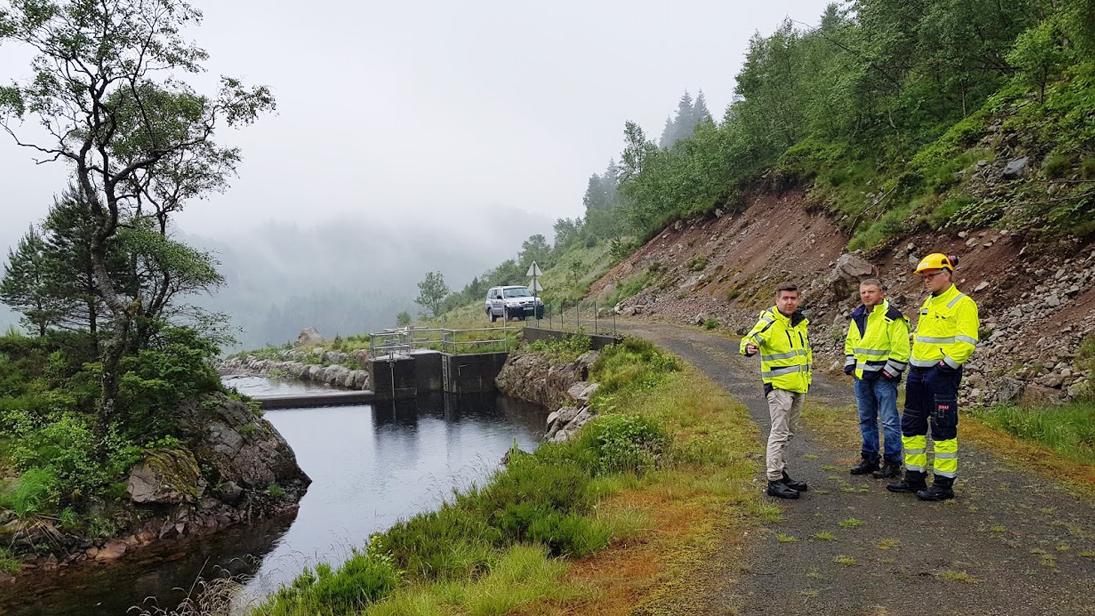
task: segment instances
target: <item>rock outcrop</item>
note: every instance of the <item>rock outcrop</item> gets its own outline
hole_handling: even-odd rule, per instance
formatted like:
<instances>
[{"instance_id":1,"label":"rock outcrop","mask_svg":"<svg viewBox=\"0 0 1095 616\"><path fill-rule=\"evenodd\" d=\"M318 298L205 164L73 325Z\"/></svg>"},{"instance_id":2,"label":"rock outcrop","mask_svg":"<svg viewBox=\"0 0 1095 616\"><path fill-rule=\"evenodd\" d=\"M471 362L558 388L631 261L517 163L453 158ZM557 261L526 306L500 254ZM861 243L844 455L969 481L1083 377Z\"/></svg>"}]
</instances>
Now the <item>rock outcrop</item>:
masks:
<instances>
[{"instance_id":1,"label":"rock outcrop","mask_svg":"<svg viewBox=\"0 0 1095 616\"><path fill-rule=\"evenodd\" d=\"M595 418L596 412L589 402L600 385L587 381L590 369L597 360L598 351L589 351L572 362L558 362L543 354L529 351L519 351L511 353L496 381L499 390L507 395L540 405L544 407L557 409L547 416L544 441L561 442L571 439L582 426Z\"/></svg>"},{"instance_id":2,"label":"rock outcrop","mask_svg":"<svg viewBox=\"0 0 1095 616\"><path fill-rule=\"evenodd\" d=\"M98 516L122 531L108 538L78 536L65 531L51 520L0 520L0 536L16 553L37 554L43 545L51 551L31 562L32 566L49 569L82 561L108 562L121 558L141 546L182 536L205 534L260 518L294 513L311 480L297 464L293 451L275 428L248 405L221 393L185 403L176 412L175 444L146 451L129 472L126 488L128 500L98 504Z\"/></svg>"}]
</instances>

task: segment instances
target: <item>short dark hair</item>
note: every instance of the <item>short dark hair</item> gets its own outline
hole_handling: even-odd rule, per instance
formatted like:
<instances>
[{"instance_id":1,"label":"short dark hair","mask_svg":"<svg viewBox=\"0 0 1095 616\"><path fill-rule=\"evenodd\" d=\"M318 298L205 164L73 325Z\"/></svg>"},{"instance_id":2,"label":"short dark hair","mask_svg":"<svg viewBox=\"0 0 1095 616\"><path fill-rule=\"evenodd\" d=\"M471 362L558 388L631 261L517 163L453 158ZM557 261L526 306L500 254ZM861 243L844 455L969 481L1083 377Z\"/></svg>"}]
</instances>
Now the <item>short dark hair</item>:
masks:
<instances>
[{"instance_id":1,"label":"short dark hair","mask_svg":"<svg viewBox=\"0 0 1095 616\"><path fill-rule=\"evenodd\" d=\"M875 286L881 290L885 290L886 288L878 278L865 278L860 281L860 286L867 285Z\"/></svg>"},{"instance_id":2,"label":"short dark hair","mask_svg":"<svg viewBox=\"0 0 1095 616\"><path fill-rule=\"evenodd\" d=\"M777 298L785 291L797 293L798 295L799 291L798 286L794 283L788 282L784 282L779 284L776 288L775 294Z\"/></svg>"}]
</instances>

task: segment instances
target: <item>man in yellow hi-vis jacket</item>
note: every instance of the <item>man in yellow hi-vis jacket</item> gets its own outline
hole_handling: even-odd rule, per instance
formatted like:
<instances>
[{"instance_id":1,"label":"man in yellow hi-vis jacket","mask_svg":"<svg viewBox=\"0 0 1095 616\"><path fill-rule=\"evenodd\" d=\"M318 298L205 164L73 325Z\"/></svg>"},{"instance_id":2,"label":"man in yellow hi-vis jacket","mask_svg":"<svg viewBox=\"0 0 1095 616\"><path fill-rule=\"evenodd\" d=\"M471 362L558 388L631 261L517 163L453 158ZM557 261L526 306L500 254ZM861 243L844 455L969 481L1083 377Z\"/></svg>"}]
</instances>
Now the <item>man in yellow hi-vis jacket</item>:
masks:
<instances>
[{"instance_id":1,"label":"man in yellow hi-vis jacket","mask_svg":"<svg viewBox=\"0 0 1095 616\"><path fill-rule=\"evenodd\" d=\"M849 471L853 475L871 474L876 478L891 478L900 476L902 460L902 438L900 418L897 408L897 387L906 368L910 353L909 327L904 315L887 301L880 279L869 278L861 281L859 288L862 304L852 312L845 342L845 374L854 375L854 386L862 441L860 462ZM884 454L880 456L879 418L883 429Z\"/></svg>"},{"instance_id":2,"label":"man in yellow hi-vis jacket","mask_svg":"<svg viewBox=\"0 0 1095 616\"><path fill-rule=\"evenodd\" d=\"M808 489L806 482L793 481L786 471L785 450L797 429L803 403L811 381L812 354L807 334L808 319L798 310L799 294L796 285L786 283L778 285L776 293L776 305L762 312L757 323L741 341L740 352L746 356L761 353L761 374L771 419L766 458L767 480L767 494L780 498L799 499L799 493Z\"/></svg>"},{"instance_id":3,"label":"man in yellow hi-vis jacket","mask_svg":"<svg viewBox=\"0 0 1095 616\"><path fill-rule=\"evenodd\" d=\"M915 492L921 500L940 501L954 498L953 485L958 469L958 444L957 433L958 415L957 394L963 367L974 351L978 338L979 323L978 308L973 300L957 290L951 279L958 259L937 252L923 258L916 269L930 294L920 309L910 359L911 368L907 385L905 409L902 418L902 428L906 470L904 480L886 486L891 492ZM929 419L934 447L934 480L930 488L926 486L926 476L929 469L926 450Z\"/></svg>"}]
</instances>

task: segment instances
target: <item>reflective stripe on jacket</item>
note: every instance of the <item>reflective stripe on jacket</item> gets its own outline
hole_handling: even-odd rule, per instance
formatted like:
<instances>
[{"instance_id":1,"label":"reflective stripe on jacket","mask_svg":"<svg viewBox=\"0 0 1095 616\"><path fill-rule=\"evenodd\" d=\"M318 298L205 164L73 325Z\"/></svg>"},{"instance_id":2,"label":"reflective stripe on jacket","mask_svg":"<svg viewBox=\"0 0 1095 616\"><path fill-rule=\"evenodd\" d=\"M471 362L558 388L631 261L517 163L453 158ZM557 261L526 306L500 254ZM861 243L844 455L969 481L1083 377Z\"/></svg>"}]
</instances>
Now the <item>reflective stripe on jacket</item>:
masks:
<instances>
[{"instance_id":1,"label":"reflective stripe on jacket","mask_svg":"<svg viewBox=\"0 0 1095 616\"><path fill-rule=\"evenodd\" d=\"M866 306L861 305L852 312L844 349L846 366L854 365L856 378L869 380L877 377L884 372L891 378L898 378L907 366L910 354L909 325L903 314L889 304L888 299L868 313Z\"/></svg>"},{"instance_id":2,"label":"reflective stripe on jacket","mask_svg":"<svg viewBox=\"0 0 1095 616\"><path fill-rule=\"evenodd\" d=\"M979 320L977 303L951 285L949 289L938 295L929 296L921 307L912 346L910 364L919 367L930 367L942 361L952 369L957 369L967 362L973 352L978 341Z\"/></svg>"},{"instance_id":3,"label":"reflective stripe on jacket","mask_svg":"<svg viewBox=\"0 0 1095 616\"><path fill-rule=\"evenodd\" d=\"M812 380L812 355L807 332L808 320L800 312L796 312L790 317L785 316L774 306L761 313L758 322L742 340L740 346L740 351L744 356L747 344L754 344L759 350L761 357L761 375L764 383L773 388L799 393L806 393Z\"/></svg>"}]
</instances>

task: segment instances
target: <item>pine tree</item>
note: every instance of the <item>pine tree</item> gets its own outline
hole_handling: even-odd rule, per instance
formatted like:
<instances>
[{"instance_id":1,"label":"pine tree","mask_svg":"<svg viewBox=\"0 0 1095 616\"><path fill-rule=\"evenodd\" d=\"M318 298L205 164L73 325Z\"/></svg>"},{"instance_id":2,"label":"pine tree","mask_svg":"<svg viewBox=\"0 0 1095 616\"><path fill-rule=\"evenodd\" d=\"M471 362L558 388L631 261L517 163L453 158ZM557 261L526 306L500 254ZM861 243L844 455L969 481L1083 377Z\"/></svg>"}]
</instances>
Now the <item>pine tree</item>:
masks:
<instances>
[{"instance_id":1,"label":"pine tree","mask_svg":"<svg viewBox=\"0 0 1095 616\"><path fill-rule=\"evenodd\" d=\"M21 239L14 250L9 249L8 262L5 266L3 279L0 283L0 300L23 315L23 322L40 336L45 336L49 328L56 325L64 312L64 308L51 292L51 280L57 278L57 269L48 256L46 244L38 230L32 226Z\"/></svg>"}]
</instances>

